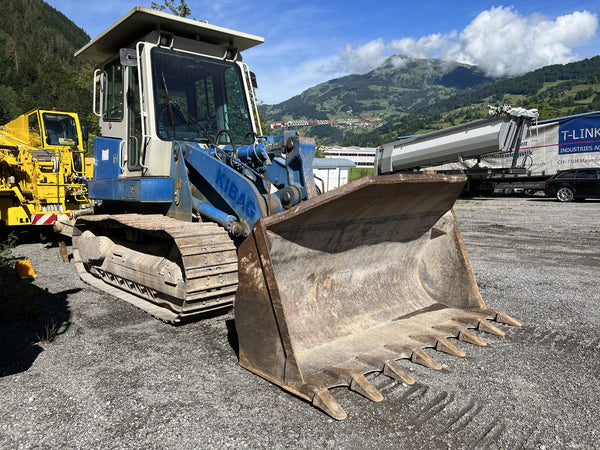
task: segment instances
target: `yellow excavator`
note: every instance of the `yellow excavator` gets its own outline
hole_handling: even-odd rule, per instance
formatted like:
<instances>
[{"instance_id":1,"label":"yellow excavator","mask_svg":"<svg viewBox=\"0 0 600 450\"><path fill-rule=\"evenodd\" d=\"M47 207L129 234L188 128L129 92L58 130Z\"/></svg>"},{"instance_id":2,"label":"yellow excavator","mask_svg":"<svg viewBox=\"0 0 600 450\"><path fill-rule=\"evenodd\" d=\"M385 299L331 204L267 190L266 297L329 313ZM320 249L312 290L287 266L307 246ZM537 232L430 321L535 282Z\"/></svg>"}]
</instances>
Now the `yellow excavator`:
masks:
<instances>
[{"instance_id":1,"label":"yellow excavator","mask_svg":"<svg viewBox=\"0 0 600 450\"><path fill-rule=\"evenodd\" d=\"M442 368L423 348L429 348L459 356L466 354L448 338L486 345L474 330L500 335L505 332L491 322L519 326L518 320L486 306L480 294L452 207L465 181L465 176L403 173L367 177L318 196L312 173L315 142L288 130L277 136L262 136L255 96L256 78L242 61L242 52L263 42L261 37L143 8L136 7L76 53L76 57L98 62L94 75L94 109L99 118L101 134L94 142L94 179L89 182L90 197L97 202L94 214L78 218L73 234L73 260L83 280L170 323L179 323L234 306L240 365L305 399L337 420L347 415L327 389L344 385L372 400L381 402L382 396L364 375L376 371L410 384L415 381L396 362L403 358L438 370Z\"/></svg>"},{"instance_id":2,"label":"yellow excavator","mask_svg":"<svg viewBox=\"0 0 600 450\"><path fill-rule=\"evenodd\" d=\"M52 231L52 227L59 219L74 216L81 211L91 211L87 188L87 181L84 148L85 128L82 130L77 113L42 109L37 108L14 119L0 128L0 223L5 227L37 226L43 236Z\"/></svg>"}]
</instances>

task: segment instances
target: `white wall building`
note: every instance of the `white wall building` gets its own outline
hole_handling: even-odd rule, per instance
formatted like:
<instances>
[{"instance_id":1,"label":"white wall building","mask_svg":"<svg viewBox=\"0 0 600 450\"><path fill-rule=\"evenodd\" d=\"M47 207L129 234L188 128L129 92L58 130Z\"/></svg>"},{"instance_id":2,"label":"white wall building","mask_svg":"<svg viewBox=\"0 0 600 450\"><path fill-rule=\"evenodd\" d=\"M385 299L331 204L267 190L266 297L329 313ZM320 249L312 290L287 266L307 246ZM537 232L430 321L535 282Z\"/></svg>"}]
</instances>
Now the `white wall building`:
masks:
<instances>
[{"instance_id":1,"label":"white wall building","mask_svg":"<svg viewBox=\"0 0 600 450\"><path fill-rule=\"evenodd\" d=\"M373 168L376 149L368 147L332 147L323 149L328 159L329 158L345 158L354 162L357 168Z\"/></svg>"},{"instance_id":2,"label":"white wall building","mask_svg":"<svg viewBox=\"0 0 600 450\"><path fill-rule=\"evenodd\" d=\"M322 192L326 192L348 183L349 177L349 172L350 168L355 167L355 163L348 159L342 158L328 158L315 158L313 161L313 173L315 177L315 183Z\"/></svg>"}]
</instances>

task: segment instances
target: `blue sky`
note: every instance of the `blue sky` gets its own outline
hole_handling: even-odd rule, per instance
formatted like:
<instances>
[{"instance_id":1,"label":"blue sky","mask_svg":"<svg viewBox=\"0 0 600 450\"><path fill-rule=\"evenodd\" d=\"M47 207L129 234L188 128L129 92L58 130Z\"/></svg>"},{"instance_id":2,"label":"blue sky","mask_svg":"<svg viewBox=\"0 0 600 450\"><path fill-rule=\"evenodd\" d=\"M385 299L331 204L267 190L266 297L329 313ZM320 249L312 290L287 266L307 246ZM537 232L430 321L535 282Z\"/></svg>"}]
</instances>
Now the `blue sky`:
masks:
<instances>
[{"instance_id":1,"label":"blue sky","mask_svg":"<svg viewBox=\"0 0 600 450\"><path fill-rule=\"evenodd\" d=\"M600 2L596 0L565 0L558 2L535 0L524 2L457 1L445 0L408 1L402 0L373 2L352 0L305 1L187 0L193 18L221 26L265 37L265 43L246 52L243 58L256 74L259 82L258 98L268 104L283 101L323 81L352 73L366 73L394 54L403 54L416 57L435 57L476 64L492 75L518 74L549 64L564 63L600 54ZM150 7L151 1L137 0L87 0L81 3L70 0L45 0L52 6L62 12L93 38L136 5Z\"/></svg>"}]
</instances>

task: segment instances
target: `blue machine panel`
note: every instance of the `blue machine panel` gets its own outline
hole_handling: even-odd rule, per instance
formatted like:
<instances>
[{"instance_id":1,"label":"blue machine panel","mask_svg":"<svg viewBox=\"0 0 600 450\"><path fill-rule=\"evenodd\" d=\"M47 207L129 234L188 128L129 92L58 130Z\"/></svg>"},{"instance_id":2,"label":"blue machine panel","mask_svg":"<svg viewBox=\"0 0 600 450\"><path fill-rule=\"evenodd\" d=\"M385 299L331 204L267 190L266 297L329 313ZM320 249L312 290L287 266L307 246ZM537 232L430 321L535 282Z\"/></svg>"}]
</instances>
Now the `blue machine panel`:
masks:
<instances>
[{"instance_id":1,"label":"blue machine panel","mask_svg":"<svg viewBox=\"0 0 600 450\"><path fill-rule=\"evenodd\" d=\"M94 178L88 182L88 186L90 197L95 200L109 200L154 203L171 203L173 199L173 180L169 177L146 177L122 178L120 165L121 155L121 140L111 138L99 137L94 140Z\"/></svg>"},{"instance_id":2,"label":"blue machine panel","mask_svg":"<svg viewBox=\"0 0 600 450\"><path fill-rule=\"evenodd\" d=\"M91 180L88 185L90 197L95 200L109 200L154 203L171 203L173 200L173 180L169 177L147 177L143 178L100 179Z\"/></svg>"},{"instance_id":3,"label":"blue machine panel","mask_svg":"<svg viewBox=\"0 0 600 450\"><path fill-rule=\"evenodd\" d=\"M121 173L120 161L122 140L103 137L98 137L94 139L94 179L116 179Z\"/></svg>"}]
</instances>

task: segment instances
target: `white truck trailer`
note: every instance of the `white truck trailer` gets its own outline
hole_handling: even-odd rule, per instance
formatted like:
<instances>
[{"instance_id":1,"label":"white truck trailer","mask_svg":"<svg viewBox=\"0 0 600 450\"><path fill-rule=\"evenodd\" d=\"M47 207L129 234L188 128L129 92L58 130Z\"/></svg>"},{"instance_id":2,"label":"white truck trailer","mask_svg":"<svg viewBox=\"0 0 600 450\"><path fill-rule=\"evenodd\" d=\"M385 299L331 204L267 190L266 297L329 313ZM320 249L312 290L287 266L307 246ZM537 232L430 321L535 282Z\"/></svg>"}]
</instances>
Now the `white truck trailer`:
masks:
<instances>
[{"instance_id":1,"label":"white truck trailer","mask_svg":"<svg viewBox=\"0 0 600 450\"><path fill-rule=\"evenodd\" d=\"M525 173L519 174L512 174L498 170L507 167L506 156L499 154L488 155L482 158L481 164L493 169L488 177L494 184L495 191L503 193L540 191L544 189L545 181L551 176L562 170L592 167L600 167L600 111L540 121L530 128L526 137L521 144L519 155L520 164L525 168Z\"/></svg>"},{"instance_id":2,"label":"white truck trailer","mask_svg":"<svg viewBox=\"0 0 600 450\"><path fill-rule=\"evenodd\" d=\"M481 160L484 155L497 154L511 159L509 172L524 172L523 168L518 166L518 157L514 156L518 151L529 127L538 117L537 111L505 106L491 108L490 113L494 118L475 121L421 135L407 137L383 145L376 149L374 174L420 171L433 171L451 174L478 172L482 171L488 173L488 169L481 169ZM479 191L490 185L487 189L490 193L494 190L487 180L482 183L477 181L466 185L466 189Z\"/></svg>"},{"instance_id":3,"label":"white truck trailer","mask_svg":"<svg viewBox=\"0 0 600 450\"><path fill-rule=\"evenodd\" d=\"M517 132L516 120L507 110L503 119L493 119L487 126L481 121L464 124L424 135L399 140L379 147L376 159L376 173L421 170L429 170L449 174L464 173L469 178L464 190L469 194L486 195L494 193L532 192L544 189L545 181L560 170L590 167L600 167L600 111L534 122L533 114L525 112L522 121L529 122ZM427 146L427 150L421 152L424 142L439 141L441 152L434 152L435 146ZM473 136L482 135L476 140L467 140L470 132ZM516 156L515 148L520 148ZM516 141L517 136L521 138L520 142Z\"/></svg>"}]
</instances>

